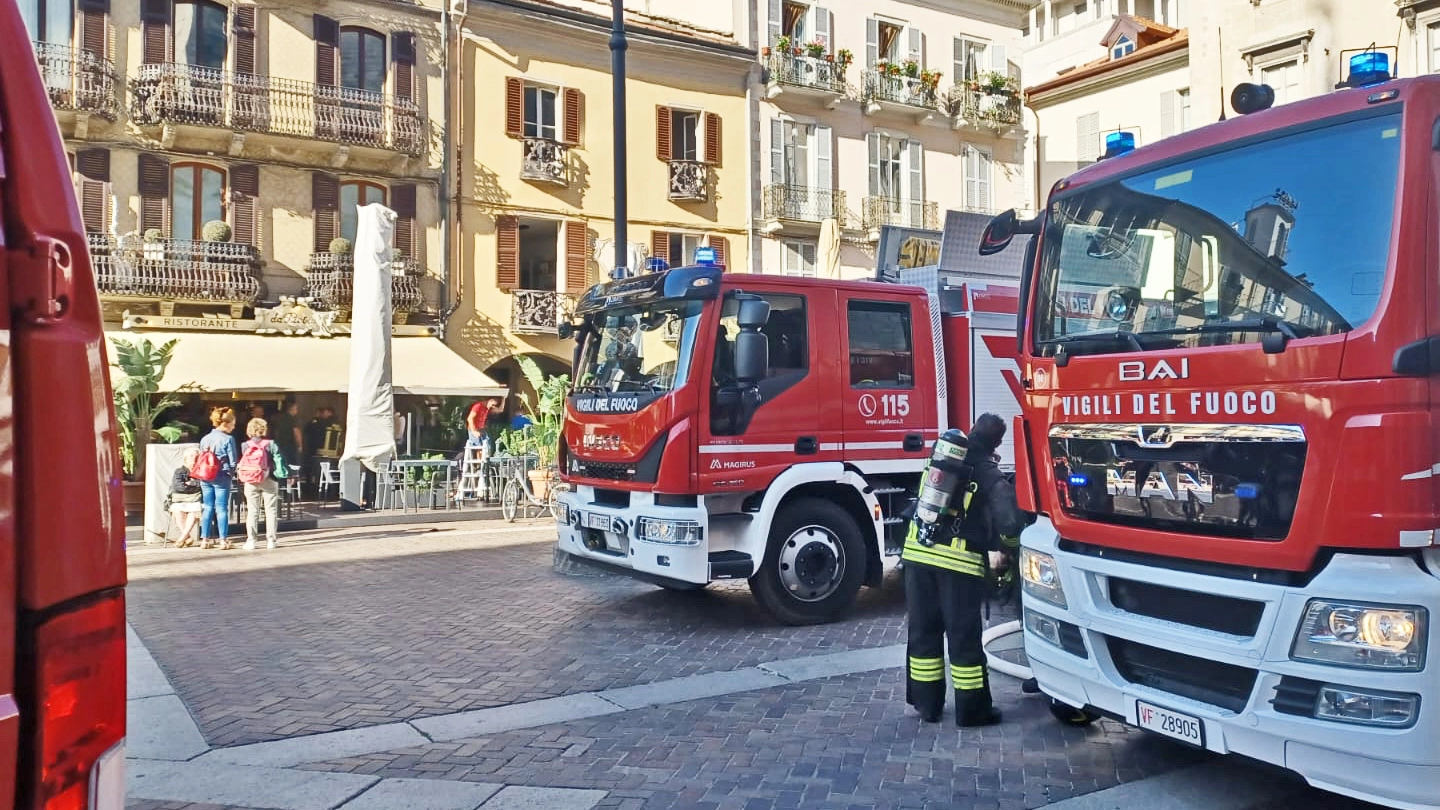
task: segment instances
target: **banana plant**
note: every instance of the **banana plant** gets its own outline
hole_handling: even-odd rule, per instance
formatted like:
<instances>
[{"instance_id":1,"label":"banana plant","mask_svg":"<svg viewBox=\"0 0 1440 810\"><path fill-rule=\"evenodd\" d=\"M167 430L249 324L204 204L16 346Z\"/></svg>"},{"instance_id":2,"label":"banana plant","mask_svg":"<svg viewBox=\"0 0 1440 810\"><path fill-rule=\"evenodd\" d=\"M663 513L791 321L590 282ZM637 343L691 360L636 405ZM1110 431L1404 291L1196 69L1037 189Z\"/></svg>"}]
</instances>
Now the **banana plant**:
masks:
<instances>
[{"instance_id":1,"label":"banana plant","mask_svg":"<svg viewBox=\"0 0 1440 810\"><path fill-rule=\"evenodd\" d=\"M555 465L563 422L565 399L570 387L570 378L568 374L555 375L547 378L532 358L521 356L516 359L520 369L534 393L534 397L521 397L521 403L532 424L522 429L527 435L528 449L535 453L540 469L549 469Z\"/></svg>"},{"instance_id":2,"label":"banana plant","mask_svg":"<svg viewBox=\"0 0 1440 810\"><path fill-rule=\"evenodd\" d=\"M173 392L160 393L160 386L179 340L170 340L158 346L144 338L135 341L119 338L110 338L115 350L115 361L111 365L124 375L114 381L114 404L120 431L121 453L124 471L133 478L143 480L145 469L145 447L156 440L170 444L178 441L189 426L179 423L155 427L155 422L167 412L182 405L183 401ZM197 390L192 384L176 387L176 392Z\"/></svg>"}]
</instances>

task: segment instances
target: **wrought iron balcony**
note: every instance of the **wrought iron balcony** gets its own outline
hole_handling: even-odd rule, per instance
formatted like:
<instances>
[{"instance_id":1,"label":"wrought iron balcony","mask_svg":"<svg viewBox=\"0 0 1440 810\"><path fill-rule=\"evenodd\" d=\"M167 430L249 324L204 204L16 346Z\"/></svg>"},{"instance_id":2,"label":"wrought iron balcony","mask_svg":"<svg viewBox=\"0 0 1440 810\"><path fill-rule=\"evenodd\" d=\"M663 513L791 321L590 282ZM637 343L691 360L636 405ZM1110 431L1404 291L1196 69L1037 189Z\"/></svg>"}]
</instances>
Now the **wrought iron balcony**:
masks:
<instances>
[{"instance_id":1,"label":"wrought iron balcony","mask_svg":"<svg viewBox=\"0 0 1440 810\"><path fill-rule=\"evenodd\" d=\"M574 306L574 298L568 294L543 290L521 290L512 291L512 331L518 334L557 335L559 324L567 321Z\"/></svg>"},{"instance_id":2,"label":"wrought iron balcony","mask_svg":"<svg viewBox=\"0 0 1440 810\"><path fill-rule=\"evenodd\" d=\"M521 169L521 179L568 187L569 174L568 167L568 147L554 140L536 137L526 137L523 142L524 154Z\"/></svg>"},{"instance_id":3,"label":"wrought iron balcony","mask_svg":"<svg viewBox=\"0 0 1440 810\"><path fill-rule=\"evenodd\" d=\"M984 129L1000 133L1006 132L1021 122L1021 107L1018 95L1007 93L989 93L958 85L950 90L945 101L945 110L956 129L966 126L976 129Z\"/></svg>"},{"instance_id":4,"label":"wrought iron balcony","mask_svg":"<svg viewBox=\"0 0 1440 810\"><path fill-rule=\"evenodd\" d=\"M115 69L111 62L88 51L50 43L34 42L34 48L39 66L53 109L95 113L112 121L116 118L118 110Z\"/></svg>"},{"instance_id":5,"label":"wrought iron balcony","mask_svg":"<svg viewBox=\"0 0 1440 810\"><path fill-rule=\"evenodd\" d=\"M671 160L669 164L669 199L676 201L706 201L709 196L709 166L703 162L684 160Z\"/></svg>"},{"instance_id":6,"label":"wrought iron balcony","mask_svg":"<svg viewBox=\"0 0 1440 810\"><path fill-rule=\"evenodd\" d=\"M179 64L142 64L133 83L132 119L139 125L185 124L305 138L396 151L416 156L428 145L423 120L416 102L371 92L286 79L231 72Z\"/></svg>"},{"instance_id":7,"label":"wrought iron balcony","mask_svg":"<svg viewBox=\"0 0 1440 810\"><path fill-rule=\"evenodd\" d=\"M342 319L346 318L352 309L354 296L354 275L353 254L312 253L307 274L307 295L323 308L342 313ZM392 310L398 314L407 314L420 310L424 301L420 283L422 269L416 260L402 257L392 262Z\"/></svg>"},{"instance_id":8,"label":"wrought iron balcony","mask_svg":"<svg viewBox=\"0 0 1440 810\"><path fill-rule=\"evenodd\" d=\"M845 211L845 192L824 188L778 184L765 186L764 193L764 215L766 219L782 221L820 222L827 219L843 219Z\"/></svg>"},{"instance_id":9,"label":"wrought iron balcony","mask_svg":"<svg viewBox=\"0 0 1440 810\"><path fill-rule=\"evenodd\" d=\"M766 62L769 72L770 96L774 96L791 89L813 92L818 95L833 96L836 103L846 91L845 68L831 56L818 57L773 51Z\"/></svg>"},{"instance_id":10,"label":"wrought iron balcony","mask_svg":"<svg viewBox=\"0 0 1440 810\"><path fill-rule=\"evenodd\" d=\"M875 231L884 226L893 226L916 229L938 230L940 226L937 202L909 201L880 196L865 197L863 215L865 230Z\"/></svg>"},{"instance_id":11,"label":"wrought iron balcony","mask_svg":"<svg viewBox=\"0 0 1440 810\"><path fill-rule=\"evenodd\" d=\"M937 95L935 86L918 77L903 75L895 75L886 70L877 68L864 71L863 99L872 113L876 106L884 104L898 105L932 112L937 106Z\"/></svg>"},{"instance_id":12,"label":"wrought iron balcony","mask_svg":"<svg viewBox=\"0 0 1440 810\"><path fill-rule=\"evenodd\" d=\"M102 297L167 302L254 305L260 292L259 257L254 247L245 244L180 240L145 242L133 235L116 240L105 234L89 234L88 239L99 293Z\"/></svg>"}]
</instances>

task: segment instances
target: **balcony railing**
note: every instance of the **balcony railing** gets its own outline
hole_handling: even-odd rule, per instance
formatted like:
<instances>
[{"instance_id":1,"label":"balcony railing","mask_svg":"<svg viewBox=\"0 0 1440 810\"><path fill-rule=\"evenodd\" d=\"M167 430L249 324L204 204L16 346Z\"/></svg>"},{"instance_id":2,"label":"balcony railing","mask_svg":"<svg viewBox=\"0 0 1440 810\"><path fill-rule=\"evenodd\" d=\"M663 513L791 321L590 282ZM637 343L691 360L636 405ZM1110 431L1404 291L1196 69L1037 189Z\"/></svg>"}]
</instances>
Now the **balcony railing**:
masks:
<instances>
[{"instance_id":1,"label":"balcony railing","mask_svg":"<svg viewBox=\"0 0 1440 810\"><path fill-rule=\"evenodd\" d=\"M885 197L867 197L864 201L864 225L867 230L876 230L884 226L895 226L907 228L935 230L939 229L938 205L934 202L909 201Z\"/></svg>"},{"instance_id":2,"label":"balcony railing","mask_svg":"<svg viewBox=\"0 0 1440 810\"><path fill-rule=\"evenodd\" d=\"M563 186L568 186L568 148L560 142L546 138L526 137L523 144L524 152L521 169L521 179Z\"/></svg>"},{"instance_id":3,"label":"balcony railing","mask_svg":"<svg viewBox=\"0 0 1440 810\"><path fill-rule=\"evenodd\" d=\"M179 124L220 127L241 131L293 136L396 151L416 156L427 146L423 122L416 102L361 90L177 64L142 64L133 85L132 119L140 125Z\"/></svg>"},{"instance_id":4,"label":"balcony railing","mask_svg":"<svg viewBox=\"0 0 1440 810\"><path fill-rule=\"evenodd\" d=\"M947 113L956 123L978 128L987 128L999 131L1007 130L1019 124L1021 116L1021 107L1018 96L1011 94L996 94L973 90L962 86L955 86L947 95L945 107Z\"/></svg>"},{"instance_id":5,"label":"balcony railing","mask_svg":"<svg viewBox=\"0 0 1440 810\"><path fill-rule=\"evenodd\" d=\"M709 166L703 162L687 160L671 160L669 164L669 199L677 201L704 201L708 199L709 173Z\"/></svg>"},{"instance_id":6,"label":"balcony railing","mask_svg":"<svg viewBox=\"0 0 1440 810\"><path fill-rule=\"evenodd\" d=\"M554 291L521 289L512 291L512 331L518 334L538 334L553 335L557 334L559 325L567 320L574 304L572 296Z\"/></svg>"},{"instance_id":7,"label":"balcony railing","mask_svg":"<svg viewBox=\"0 0 1440 810\"><path fill-rule=\"evenodd\" d=\"M792 185L775 184L764 187L764 215L766 219L811 222L818 222L828 219L843 219L845 210L845 192L832 189Z\"/></svg>"},{"instance_id":8,"label":"balcony railing","mask_svg":"<svg viewBox=\"0 0 1440 810\"><path fill-rule=\"evenodd\" d=\"M116 74L112 63L87 51L50 43L34 42L34 47L39 67L53 108L58 109L94 113L111 120L115 120L118 110L118 101L116 91Z\"/></svg>"},{"instance_id":9,"label":"balcony railing","mask_svg":"<svg viewBox=\"0 0 1440 810\"><path fill-rule=\"evenodd\" d=\"M352 310L354 294L354 275L353 254L312 253L307 276L307 295L323 308L347 314ZM392 310L397 313L411 313L421 309L423 298L420 282L422 270L415 260L403 257L392 263Z\"/></svg>"},{"instance_id":10,"label":"balcony railing","mask_svg":"<svg viewBox=\"0 0 1440 810\"><path fill-rule=\"evenodd\" d=\"M831 94L845 94L845 69L830 57L817 57L776 52L767 57L771 84L809 89Z\"/></svg>"},{"instance_id":11,"label":"balcony railing","mask_svg":"<svg viewBox=\"0 0 1440 810\"><path fill-rule=\"evenodd\" d=\"M245 244L178 240L142 242L134 236L118 241L104 234L88 234L99 294L104 297L192 303L219 303L235 305L253 305L260 290L258 255L254 247Z\"/></svg>"},{"instance_id":12,"label":"balcony railing","mask_svg":"<svg viewBox=\"0 0 1440 810\"><path fill-rule=\"evenodd\" d=\"M920 78L903 75L894 75L885 70L871 69L864 72L864 84L863 99L868 103L889 103L930 110L937 107L937 96L935 86L926 82Z\"/></svg>"}]
</instances>

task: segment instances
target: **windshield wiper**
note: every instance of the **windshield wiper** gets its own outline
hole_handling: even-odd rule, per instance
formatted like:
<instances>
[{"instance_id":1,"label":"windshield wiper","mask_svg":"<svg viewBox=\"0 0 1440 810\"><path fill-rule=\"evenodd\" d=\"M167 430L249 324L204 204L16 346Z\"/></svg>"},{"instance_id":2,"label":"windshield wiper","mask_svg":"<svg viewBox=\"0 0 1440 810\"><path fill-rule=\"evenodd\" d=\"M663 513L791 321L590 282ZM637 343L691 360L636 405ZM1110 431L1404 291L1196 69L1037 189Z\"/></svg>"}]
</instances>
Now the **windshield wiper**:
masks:
<instances>
[{"instance_id":1,"label":"windshield wiper","mask_svg":"<svg viewBox=\"0 0 1440 810\"><path fill-rule=\"evenodd\" d=\"M1143 352L1147 350L1133 332L1116 330L1103 332L1093 332L1066 336L1040 341L1040 345L1053 345L1058 346L1055 356L1056 366L1063 367L1068 364L1070 354L1066 349L1066 345L1081 343L1127 343L1134 351Z\"/></svg>"},{"instance_id":2,"label":"windshield wiper","mask_svg":"<svg viewBox=\"0 0 1440 810\"><path fill-rule=\"evenodd\" d=\"M1284 352L1289 340L1298 339L1298 335L1289 323L1272 318L1255 318L1234 321L1210 322L1190 326L1145 332L1154 335L1177 335L1214 333L1261 332L1267 333L1261 342L1263 351L1267 354L1278 354Z\"/></svg>"}]
</instances>

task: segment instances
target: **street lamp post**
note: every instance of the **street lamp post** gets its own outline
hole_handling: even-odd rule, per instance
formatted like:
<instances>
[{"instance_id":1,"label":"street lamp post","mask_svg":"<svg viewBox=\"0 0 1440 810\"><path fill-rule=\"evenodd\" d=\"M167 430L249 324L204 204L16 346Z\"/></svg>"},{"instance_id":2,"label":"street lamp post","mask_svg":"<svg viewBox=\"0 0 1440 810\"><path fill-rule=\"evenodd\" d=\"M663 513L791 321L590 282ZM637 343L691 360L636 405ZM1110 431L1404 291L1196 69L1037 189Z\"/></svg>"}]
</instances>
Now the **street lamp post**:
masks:
<instances>
[{"instance_id":1,"label":"street lamp post","mask_svg":"<svg viewBox=\"0 0 1440 810\"><path fill-rule=\"evenodd\" d=\"M627 225L628 214L627 197L626 110L625 81L625 53L627 48L623 17L623 0L612 0L612 29L609 44L612 55L615 191L614 202L615 266L611 276L618 277L624 276L629 255Z\"/></svg>"}]
</instances>

